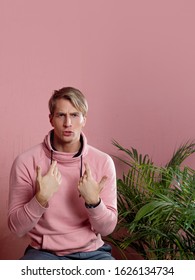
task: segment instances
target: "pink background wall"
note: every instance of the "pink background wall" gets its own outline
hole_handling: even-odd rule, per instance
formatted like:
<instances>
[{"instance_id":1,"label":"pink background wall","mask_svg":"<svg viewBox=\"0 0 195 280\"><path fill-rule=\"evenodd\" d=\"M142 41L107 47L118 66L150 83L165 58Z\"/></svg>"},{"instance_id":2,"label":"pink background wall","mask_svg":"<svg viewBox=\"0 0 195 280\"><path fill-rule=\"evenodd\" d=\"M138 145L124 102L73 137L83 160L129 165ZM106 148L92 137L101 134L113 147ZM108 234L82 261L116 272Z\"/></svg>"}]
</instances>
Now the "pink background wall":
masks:
<instances>
[{"instance_id":1,"label":"pink background wall","mask_svg":"<svg viewBox=\"0 0 195 280\"><path fill-rule=\"evenodd\" d=\"M127 147L133 146L143 153L149 153L157 163L164 164L169 158L176 147L188 139L195 139L194 119L195 87L194 77L195 71L195 42L194 35L195 19L194 15L195 5L193 0L152 0L135 1L127 0L35 0L31 1L21 0L0 0L0 93L1 97L0 108L0 121L1 125L0 144L0 180L1 184L0 201L0 259L17 259L23 252L26 242L22 239L18 239L9 232L7 225L8 180L11 165L16 155L33 145L39 143L50 128L47 104L49 98L53 90L64 86L71 85L79 88L86 93L90 107L87 124L85 131L91 144L111 154L116 154L116 150L110 142L114 138ZM195 168L195 158L191 158L190 163ZM118 174L121 168L116 164Z\"/></svg>"}]
</instances>

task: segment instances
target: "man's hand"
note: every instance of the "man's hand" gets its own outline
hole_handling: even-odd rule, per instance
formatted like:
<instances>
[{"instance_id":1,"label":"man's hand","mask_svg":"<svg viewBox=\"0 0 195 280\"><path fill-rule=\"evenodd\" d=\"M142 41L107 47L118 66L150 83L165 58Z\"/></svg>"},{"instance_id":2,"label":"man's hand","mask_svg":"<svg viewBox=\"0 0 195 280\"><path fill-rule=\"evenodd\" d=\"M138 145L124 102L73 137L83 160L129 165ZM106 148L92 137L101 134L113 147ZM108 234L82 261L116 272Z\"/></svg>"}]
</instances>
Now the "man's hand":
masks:
<instances>
[{"instance_id":1,"label":"man's hand","mask_svg":"<svg viewBox=\"0 0 195 280\"><path fill-rule=\"evenodd\" d=\"M42 206L46 206L46 205L49 200L58 189L60 184L61 184L61 174L58 169L56 160L55 162L54 160L45 176L42 176L41 171L41 167L38 166L37 169L37 187L36 198L38 201Z\"/></svg>"},{"instance_id":2,"label":"man's hand","mask_svg":"<svg viewBox=\"0 0 195 280\"><path fill-rule=\"evenodd\" d=\"M107 178L106 176L103 176L99 183L95 181L93 177L92 178L91 170L88 164L85 164L85 171L82 177L80 178L78 186L78 191L79 189L80 194L84 199L87 204L94 204L94 205L98 203L100 198L100 193Z\"/></svg>"}]
</instances>

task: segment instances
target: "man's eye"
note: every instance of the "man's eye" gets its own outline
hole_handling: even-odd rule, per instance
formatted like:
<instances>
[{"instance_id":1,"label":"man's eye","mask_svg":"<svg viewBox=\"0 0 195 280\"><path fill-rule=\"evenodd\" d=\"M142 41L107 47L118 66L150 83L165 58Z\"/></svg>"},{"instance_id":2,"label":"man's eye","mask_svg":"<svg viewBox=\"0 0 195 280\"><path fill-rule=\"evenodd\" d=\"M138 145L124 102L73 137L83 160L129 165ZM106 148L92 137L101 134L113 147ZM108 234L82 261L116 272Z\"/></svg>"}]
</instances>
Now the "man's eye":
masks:
<instances>
[{"instance_id":1,"label":"man's eye","mask_svg":"<svg viewBox=\"0 0 195 280\"><path fill-rule=\"evenodd\" d=\"M58 114L58 117L62 118L63 116L64 118L64 114Z\"/></svg>"},{"instance_id":2,"label":"man's eye","mask_svg":"<svg viewBox=\"0 0 195 280\"><path fill-rule=\"evenodd\" d=\"M72 115L73 117L77 117L79 115L77 113L73 113Z\"/></svg>"}]
</instances>

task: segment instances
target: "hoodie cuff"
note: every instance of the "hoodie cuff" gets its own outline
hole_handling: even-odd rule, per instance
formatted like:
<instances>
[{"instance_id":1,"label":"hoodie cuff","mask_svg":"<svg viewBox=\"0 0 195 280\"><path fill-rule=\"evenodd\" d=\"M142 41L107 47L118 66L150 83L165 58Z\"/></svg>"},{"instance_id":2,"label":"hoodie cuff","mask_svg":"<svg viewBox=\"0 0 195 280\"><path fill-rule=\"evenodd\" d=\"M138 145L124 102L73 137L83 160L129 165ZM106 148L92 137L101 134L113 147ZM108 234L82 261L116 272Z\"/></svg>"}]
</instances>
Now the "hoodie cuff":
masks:
<instances>
[{"instance_id":1,"label":"hoodie cuff","mask_svg":"<svg viewBox=\"0 0 195 280\"><path fill-rule=\"evenodd\" d=\"M41 217L48 207L48 204L47 207L43 207L37 200L35 196L34 196L30 202L29 200L29 202L25 207L26 211L32 216L35 217Z\"/></svg>"},{"instance_id":2,"label":"hoodie cuff","mask_svg":"<svg viewBox=\"0 0 195 280\"><path fill-rule=\"evenodd\" d=\"M101 202L101 198L100 198L98 203L94 205L95 204L89 204L85 203L85 207L89 209L90 208L96 208Z\"/></svg>"},{"instance_id":3,"label":"hoodie cuff","mask_svg":"<svg viewBox=\"0 0 195 280\"><path fill-rule=\"evenodd\" d=\"M93 217L94 216L102 216L103 214L103 217L107 209L105 205L101 199L99 203L96 207L86 207L88 212L89 216Z\"/></svg>"}]
</instances>

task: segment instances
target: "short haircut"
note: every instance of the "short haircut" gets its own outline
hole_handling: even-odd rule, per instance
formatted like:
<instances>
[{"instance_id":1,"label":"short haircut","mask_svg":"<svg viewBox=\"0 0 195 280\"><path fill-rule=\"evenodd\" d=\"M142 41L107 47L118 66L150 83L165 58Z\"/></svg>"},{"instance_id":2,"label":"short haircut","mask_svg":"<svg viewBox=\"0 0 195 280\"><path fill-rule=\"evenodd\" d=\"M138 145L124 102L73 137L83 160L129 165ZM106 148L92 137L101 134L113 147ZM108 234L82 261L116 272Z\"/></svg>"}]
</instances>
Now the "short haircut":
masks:
<instances>
[{"instance_id":1,"label":"short haircut","mask_svg":"<svg viewBox=\"0 0 195 280\"><path fill-rule=\"evenodd\" d=\"M75 88L71 87L64 87L62 88L54 91L50 99L49 100L49 104L48 102L50 114L53 116L55 109L56 104L56 100L63 99L69 100L74 107L84 115L82 116L86 116L88 109L88 104L86 99L83 93L79 90Z\"/></svg>"}]
</instances>

